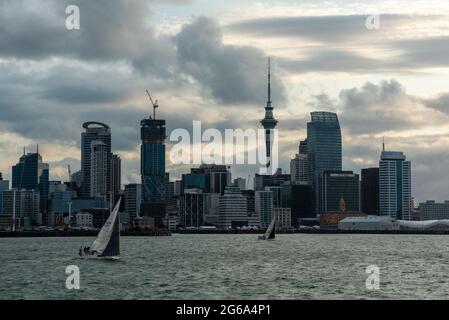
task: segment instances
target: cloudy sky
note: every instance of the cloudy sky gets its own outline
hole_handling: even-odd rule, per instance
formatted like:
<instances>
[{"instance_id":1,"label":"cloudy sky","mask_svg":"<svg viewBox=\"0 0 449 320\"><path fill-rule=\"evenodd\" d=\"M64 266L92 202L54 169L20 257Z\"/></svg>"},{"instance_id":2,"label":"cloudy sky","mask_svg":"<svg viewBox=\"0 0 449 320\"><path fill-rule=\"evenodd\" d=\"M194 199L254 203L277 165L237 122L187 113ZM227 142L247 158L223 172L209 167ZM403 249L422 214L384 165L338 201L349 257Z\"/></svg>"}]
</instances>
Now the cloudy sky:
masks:
<instances>
[{"instance_id":1,"label":"cloudy sky","mask_svg":"<svg viewBox=\"0 0 449 320\"><path fill-rule=\"evenodd\" d=\"M84 120L104 121L112 127L114 152L123 158L124 183L139 181L139 122L152 111L144 89L149 89L159 100L159 116L167 120L169 132L176 128L192 129L192 120L202 120L204 128L258 128L266 98L266 60L268 55L274 58L273 100L280 131L280 164L286 170L297 149L299 140L304 138L310 111L318 110L337 112L342 126L344 169L359 171L362 167L377 166L383 135L388 149L403 151L412 162L413 194L418 202L427 199L449 200L449 4L448 0L408 1L319 1L302 1L120 0L0 0L0 172L7 178L23 147L33 152L37 143L45 161L50 163L52 179L66 179L66 165L79 170L80 134ZM81 28L78 32L65 29L65 7L74 4L80 7ZM365 26L366 17L379 14L380 29L370 30ZM234 177L254 174L253 167L233 167ZM167 164L174 179L189 168Z\"/></svg>"}]
</instances>

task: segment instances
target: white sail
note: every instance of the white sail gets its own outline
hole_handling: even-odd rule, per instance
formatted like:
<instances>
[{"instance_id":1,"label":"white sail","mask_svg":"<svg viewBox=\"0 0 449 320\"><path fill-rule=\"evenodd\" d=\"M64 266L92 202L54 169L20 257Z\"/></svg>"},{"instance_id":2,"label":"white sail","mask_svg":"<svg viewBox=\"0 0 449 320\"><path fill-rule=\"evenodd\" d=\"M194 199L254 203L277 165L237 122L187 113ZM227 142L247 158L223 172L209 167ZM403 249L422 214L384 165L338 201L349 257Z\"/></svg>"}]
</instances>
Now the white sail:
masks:
<instances>
[{"instance_id":1,"label":"white sail","mask_svg":"<svg viewBox=\"0 0 449 320\"><path fill-rule=\"evenodd\" d=\"M271 234L272 233L274 228L275 228L275 216L273 216L272 220L269 226L264 235L265 240L266 239L269 239Z\"/></svg>"},{"instance_id":2,"label":"white sail","mask_svg":"<svg viewBox=\"0 0 449 320\"><path fill-rule=\"evenodd\" d=\"M121 197L112 212L97 236L91 247L90 252L95 253L101 257L109 245L109 248L113 247L113 251L114 255L119 255L119 243L109 243L112 241L119 242L119 234L114 236L114 232L119 232L119 218L118 213L121 201Z\"/></svg>"}]
</instances>

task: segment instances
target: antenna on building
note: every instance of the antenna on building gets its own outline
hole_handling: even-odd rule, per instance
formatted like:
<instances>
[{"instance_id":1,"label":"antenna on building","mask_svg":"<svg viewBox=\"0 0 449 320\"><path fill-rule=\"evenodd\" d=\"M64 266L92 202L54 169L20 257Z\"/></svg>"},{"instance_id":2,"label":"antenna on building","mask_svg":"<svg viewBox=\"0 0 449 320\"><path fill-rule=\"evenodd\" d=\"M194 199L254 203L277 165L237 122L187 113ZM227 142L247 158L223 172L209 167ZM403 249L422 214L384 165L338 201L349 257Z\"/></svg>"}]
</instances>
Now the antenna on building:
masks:
<instances>
[{"instance_id":1,"label":"antenna on building","mask_svg":"<svg viewBox=\"0 0 449 320\"><path fill-rule=\"evenodd\" d=\"M268 102L271 102L271 57L268 57Z\"/></svg>"},{"instance_id":2,"label":"antenna on building","mask_svg":"<svg viewBox=\"0 0 449 320\"><path fill-rule=\"evenodd\" d=\"M382 147L382 151L385 152L385 137L383 137Z\"/></svg>"},{"instance_id":3,"label":"antenna on building","mask_svg":"<svg viewBox=\"0 0 449 320\"><path fill-rule=\"evenodd\" d=\"M26 153L26 148L24 145L23 150L23 154L25 157Z\"/></svg>"},{"instance_id":4,"label":"antenna on building","mask_svg":"<svg viewBox=\"0 0 449 320\"><path fill-rule=\"evenodd\" d=\"M39 144L37 144L36 151L37 154L39 154Z\"/></svg>"}]
</instances>

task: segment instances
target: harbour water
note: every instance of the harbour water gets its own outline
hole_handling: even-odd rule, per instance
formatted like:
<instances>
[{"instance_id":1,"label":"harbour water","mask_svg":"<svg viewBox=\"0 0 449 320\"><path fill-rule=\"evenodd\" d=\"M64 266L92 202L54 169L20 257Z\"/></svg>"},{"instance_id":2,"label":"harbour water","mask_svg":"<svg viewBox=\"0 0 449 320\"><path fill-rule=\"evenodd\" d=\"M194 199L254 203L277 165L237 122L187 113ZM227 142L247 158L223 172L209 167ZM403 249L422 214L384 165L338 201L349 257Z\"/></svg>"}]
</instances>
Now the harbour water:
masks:
<instances>
[{"instance_id":1,"label":"harbour water","mask_svg":"<svg viewBox=\"0 0 449 320\"><path fill-rule=\"evenodd\" d=\"M279 235L275 241L257 241L257 235L183 235L175 234L171 237L122 237L122 256L120 261L88 260L78 258L79 247L90 245L94 238L0 238L0 299L233 299L446 299L449 295L449 235L353 235L297 234ZM80 268L80 290L70 290L66 288L66 268L71 264ZM380 271L380 290L368 290L365 283L368 276L365 269L370 265L376 265Z\"/></svg>"}]
</instances>

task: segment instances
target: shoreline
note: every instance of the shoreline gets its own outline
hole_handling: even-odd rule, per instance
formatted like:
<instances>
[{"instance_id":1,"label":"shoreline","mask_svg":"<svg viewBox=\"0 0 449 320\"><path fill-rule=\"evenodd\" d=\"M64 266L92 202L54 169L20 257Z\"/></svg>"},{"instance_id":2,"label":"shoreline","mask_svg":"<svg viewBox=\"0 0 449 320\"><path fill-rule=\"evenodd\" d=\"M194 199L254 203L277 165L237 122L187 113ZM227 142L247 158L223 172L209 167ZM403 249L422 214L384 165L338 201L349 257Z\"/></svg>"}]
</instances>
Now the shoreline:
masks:
<instances>
[{"instance_id":1,"label":"shoreline","mask_svg":"<svg viewBox=\"0 0 449 320\"><path fill-rule=\"evenodd\" d=\"M168 237L174 234L191 235L204 235L223 234L227 235L250 234L263 234L264 230L178 230L170 232L166 230L145 231L125 231L121 232L121 236L126 237ZM404 230L392 231L386 230L380 231L362 231L324 230L296 230L294 231L278 231L277 234L314 234L321 235L332 234L346 234L385 235L449 235L449 230L425 230L421 231L413 230ZM98 233L97 231L50 231L46 232L25 231L21 232L0 232L0 238L44 238L48 237L52 238L59 237L96 237Z\"/></svg>"}]
</instances>

